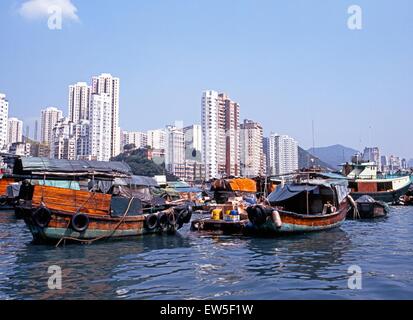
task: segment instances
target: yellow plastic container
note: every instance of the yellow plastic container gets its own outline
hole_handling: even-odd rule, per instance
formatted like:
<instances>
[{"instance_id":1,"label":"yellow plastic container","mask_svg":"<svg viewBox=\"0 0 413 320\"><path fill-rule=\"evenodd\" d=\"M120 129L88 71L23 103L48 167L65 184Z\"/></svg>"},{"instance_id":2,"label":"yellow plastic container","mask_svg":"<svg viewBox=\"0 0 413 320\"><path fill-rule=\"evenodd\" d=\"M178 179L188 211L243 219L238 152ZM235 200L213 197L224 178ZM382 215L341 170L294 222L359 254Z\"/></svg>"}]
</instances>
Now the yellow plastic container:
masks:
<instances>
[{"instance_id":1,"label":"yellow plastic container","mask_svg":"<svg viewBox=\"0 0 413 320\"><path fill-rule=\"evenodd\" d=\"M214 209L212 212L212 219L215 220L221 220L221 217L222 209Z\"/></svg>"}]
</instances>

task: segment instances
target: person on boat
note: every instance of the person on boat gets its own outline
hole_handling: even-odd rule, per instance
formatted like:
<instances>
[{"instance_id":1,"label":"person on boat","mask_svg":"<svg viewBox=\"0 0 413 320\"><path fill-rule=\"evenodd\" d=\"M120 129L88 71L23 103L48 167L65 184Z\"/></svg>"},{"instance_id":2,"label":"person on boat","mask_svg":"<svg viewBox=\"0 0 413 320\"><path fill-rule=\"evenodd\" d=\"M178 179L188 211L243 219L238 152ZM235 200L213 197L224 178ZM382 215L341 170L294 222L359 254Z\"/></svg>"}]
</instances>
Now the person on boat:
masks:
<instances>
[{"instance_id":1,"label":"person on boat","mask_svg":"<svg viewBox=\"0 0 413 320\"><path fill-rule=\"evenodd\" d=\"M337 209L336 208L336 207L332 205L330 201L326 201L328 202L324 205L323 210L323 214L330 214L335 213Z\"/></svg>"}]
</instances>

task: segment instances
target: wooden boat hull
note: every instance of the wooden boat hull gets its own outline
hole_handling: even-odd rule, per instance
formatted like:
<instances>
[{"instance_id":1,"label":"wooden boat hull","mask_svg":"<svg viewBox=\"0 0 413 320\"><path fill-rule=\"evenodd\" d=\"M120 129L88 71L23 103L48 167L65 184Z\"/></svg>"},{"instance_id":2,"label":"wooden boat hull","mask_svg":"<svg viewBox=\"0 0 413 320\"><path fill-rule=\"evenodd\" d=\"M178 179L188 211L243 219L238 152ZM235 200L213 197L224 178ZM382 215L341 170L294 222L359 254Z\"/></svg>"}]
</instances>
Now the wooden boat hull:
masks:
<instances>
[{"instance_id":1,"label":"wooden boat hull","mask_svg":"<svg viewBox=\"0 0 413 320\"><path fill-rule=\"evenodd\" d=\"M34 209L24 209L20 208L20 212L33 237L34 242L39 243L55 243L63 239L72 242L86 242L98 240L112 240L137 237L149 234L161 233L167 231L158 227L151 229L145 228L145 223L146 215L131 217L127 217L122 221L122 217L98 216L88 215L89 221L89 226L86 231L80 233L73 230L70 226L71 220L74 215L73 213L51 211L51 217L50 221L46 227L41 227L34 221L33 216ZM175 233L177 229L168 228L168 234Z\"/></svg>"},{"instance_id":2,"label":"wooden boat hull","mask_svg":"<svg viewBox=\"0 0 413 320\"><path fill-rule=\"evenodd\" d=\"M400 189L392 191L380 192L365 193L361 192L353 192L350 194L353 198L355 200L359 199L362 196L366 195L371 197L375 200L377 201L381 201L387 203L394 203L398 202L399 198L407 193L410 187L410 185L408 185Z\"/></svg>"},{"instance_id":3,"label":"wooden boat hull","mask_svg":"<svg viewBox=\"0 0 413 320\"><path fill-rule=\"evenodd\" d=\"M244 220L237 222L230 222L222 220L204 219L196 219L191 222L191 231L197 231L216 232L224 234L242 234L243 230L248 223L248 220Z\"/></svg>"},{"instance_id":4,"label":"wooden boat hull","mask_svg":"<svg viewBox=\"0 0 413 320\"><path fill-rule=\"evenodd\" d=\"M326 230L339 227L343 222L345 220L350 207L348 200L345 200L340 206L339 210L335 213L326 215L305 215L282 211L279 211L280 218L282 223L280 227L277 228L269 216L266 222L261 225L248 224L244 230L244 233L249 235L253 234L264 235L291 234L315 232Z\"/></svg>"}]
</instances>

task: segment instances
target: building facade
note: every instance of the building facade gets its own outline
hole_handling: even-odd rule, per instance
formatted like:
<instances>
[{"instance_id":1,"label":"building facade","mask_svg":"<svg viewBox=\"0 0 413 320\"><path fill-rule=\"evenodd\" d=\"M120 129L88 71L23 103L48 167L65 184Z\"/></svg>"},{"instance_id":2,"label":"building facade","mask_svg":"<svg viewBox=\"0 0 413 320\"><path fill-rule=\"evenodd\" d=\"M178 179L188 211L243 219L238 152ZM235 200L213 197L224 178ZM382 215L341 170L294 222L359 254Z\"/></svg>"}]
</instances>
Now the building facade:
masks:
<instances>
[{"instance_id":1,"label":"building facade","mask_svg":"<svg viewBox=\"0 0 413 320\"><path fill-rule=\"evenodd\" d=\"M110 133L113 127L112 114L112 96L109 94L92 94L91 99L89 120L90 118L89 137L89 155L99 161L109 161L113 154L112 143L113 136Z\"/></svg>"},{"instance_id":2,"label":"building facade","mask_svg":"<svg viewBox=\"0 0 413 320\"><path fill-rule=\"evenodd\" d=\"M210 90L202 92L201 109L203 162L205 166L206 179L217 178L224 175L231 176L236 176L240 174L240 166L239 121L239 105L233 101L225 94Z\"/></svg>"},{"instance_id":3,"label":"building facade","mask_svg":"<svg viewBox=\"0 0 413 320\"><path fill-rule=\"evenodd\" d=\"M20 120L16 118L9 118L8 121L8 139L7 143L10 144L23 142L23 122Z\"/></svg>"},{"instance_id":4,"label":"building facade","mask_svg":"<svg viewBox=\"0 0 413 320\"><path fill-rule=\"evenodd\" d=\"M185 142L183 129L175 126L166 126L166 138L165 161L165 166L168 171L172 174L180 178L185 178L185 167L184 169L185 161Z\"/></svg>"},{"instance_id":5,"label":"building facade","mask_svg":"<svg viewBox=\"0 0 413 320\"><path fill-rule=\"evenodd\" d=\"M90 99L91 91L91 86L84 82L80 82L69 86L68 109L69 116L69 120L74 123L77 123L82 120L88 120L89 118Z\"/></svg>"},{"instance_id":6,"label":"building facade","mask_svg":"<svg viewBox=\"0 0 413 320\"><path fill-rule=\"evenodd\" d=\"M2 93L0 93L0 151L6 148L7 148L8 130L8 123L9 105L8 101L6 99L6 95Z\"/></svg>"},{"instance_id":7,"label":"building facade","mask_svg":"<svg viewBox=\"0 0 413 320\"><path fill-rule=\"evenodd\" d=\"M292 173L298 170L298 145L297 141L290 137L286 135L271 134L269 140L269 155L270 159L269 163L270 169L269 175L280 175Z\"/></svg>"},{"instance_id":8,"label":"building facade","mask_svg":"<svg viewBox=\"0 0 413 320\"><path fill-rule=\"evenodd\" d=\"M381 160L380 151L378 147L366 147L364 150L362 157L363 161L368 162L373 162L380 168L382 167L381 162Z\"/></svg>"},{"instance_id":9,"label":"building facade","mask_svg":"<svg viewBox=\"0 0 413 320\"><path fill-rule=\"evenodd\" d=\"M109 74L104 73L98 76L92 77L92 88L91 95L104 95L110 99L111 103L110 105L111 109L111 123L110 130L106 131L105 134L110 136L110 157L117 156L121 151L120 142L121 144L121 139L119 123L119 108L120 86L120 79Z\"/></svg>"},{"instance_id":10,"label":"building facade","mask_svg":"<svg viewBox=\"0 0 413 320\"><path fill-rule=\"evenodd\" d=\"M41 143L48 144L52 143L53 134L53 130L58 121L63 118L63 112L60 110L54 107L50 107L41 111L41 138L40 136Z\"/></svg>"},{"instance_id":11,"label":"building facade","mask_svg":"<svg viewBox=\"0 0 413 320\"><path fill-rule=\"evenodd\" d=\"M265 174L265 167L263 147L263 130L262 126L258 123L250 120L244 120L240 128L240 138L241 160L240 164L241 168L241 175L247 177L253 177L260 176Z\"/></svg>"},{"instance_id":12,"label":"building facade","mask_svg":"<svg viewBox=\"0 0 413 320\"><path fill-rule=\"evenodd\" d=\"M161 149L165 150L166 148L166 144L167 134L165 130L163 129L159 129L155 130L151 130L147 131L147 145L154 149Z\"/></svg>"},{"instance_id":13,"label":"building facade","mask_svg":"<svg viewBox=\"0 0 413 320\"><path fill-rule=\"evenodd\" d=\"M68 118L64 118L59 120L53 129L53 134L52 141L50 145L51 151L51 158L57 159L76 160L77 156L76 151L76 140L74 134L74 123Z\"/></svg>"},{"instance_id":14,"label":"building facade","mask_svg":"<svg viewBox=\"0 0 413 320\"><path fill-rule=\"evenodd\" d=\"M202 164L202 129L201 125L192 125L183 128L185 144L185 159L188 161L194 161Z\"/></svg>"},{"instance_id":15,"label":"building facade","mask_svg":"<svg viewBox=\"0 0 413 320\"><path fill-rule=\"evenodd\" d=\"M135 145L135 148L143 148L147 146L148 144L148 138L147 133L142 132L138 132L138 131L134 132L122 131L121 142L121 146L122 150L127 145L131 145L131 144Z\"/></svg>"}]
</instances>

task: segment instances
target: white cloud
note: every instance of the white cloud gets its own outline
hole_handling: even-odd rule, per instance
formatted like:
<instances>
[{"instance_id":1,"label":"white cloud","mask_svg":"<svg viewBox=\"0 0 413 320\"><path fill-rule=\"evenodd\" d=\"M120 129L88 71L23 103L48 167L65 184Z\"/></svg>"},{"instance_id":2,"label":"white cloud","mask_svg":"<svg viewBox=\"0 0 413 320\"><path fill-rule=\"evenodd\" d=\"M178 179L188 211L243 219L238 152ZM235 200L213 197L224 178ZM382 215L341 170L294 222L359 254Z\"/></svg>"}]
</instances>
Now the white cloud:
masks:
<instances>
[{"instance_id":1,"label":"white cloud","mask_svg":"<svg viewBox=\"0 0 413 320\"><path fill-rule=\"evenodd\" d=\"M72 2L72 0L27 0L20 6L19 11L20 15L28 19L36 19L50 16L49 10L54 7L58 7L62 10L62 14L63 18L69 19L74 21L78 21L79 19L76 6Z\"/></svg>"}]
</instances>

